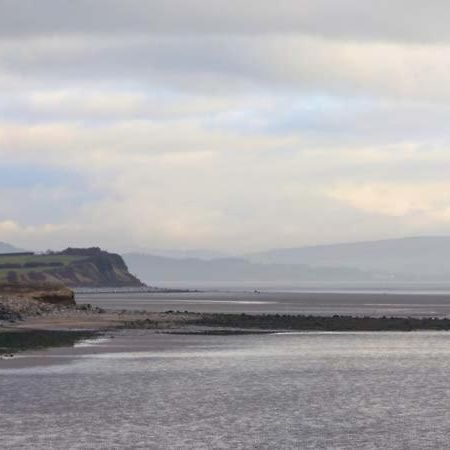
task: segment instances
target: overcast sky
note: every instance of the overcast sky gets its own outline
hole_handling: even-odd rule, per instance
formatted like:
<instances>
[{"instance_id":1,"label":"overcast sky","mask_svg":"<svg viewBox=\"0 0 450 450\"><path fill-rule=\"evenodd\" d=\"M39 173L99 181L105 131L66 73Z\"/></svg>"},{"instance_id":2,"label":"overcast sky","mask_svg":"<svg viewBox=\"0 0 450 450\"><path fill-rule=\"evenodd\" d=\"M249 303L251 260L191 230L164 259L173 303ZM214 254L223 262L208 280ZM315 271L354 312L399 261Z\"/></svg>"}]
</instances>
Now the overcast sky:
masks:
<instances>
[{"instance_id":1,"label":"overcast sky","mask_svg":"<svg viewBox=\"0 0 450 450\"><path fill-rule=\"evenodd\" d=\"M31 248L60 248L69 245L98 245L119 251L158 248L209 248L237 252L278 247L416 235L450 234L450 4L439 0L123 0L0 0L0 240Z\"/></svg>"}]
</instances>

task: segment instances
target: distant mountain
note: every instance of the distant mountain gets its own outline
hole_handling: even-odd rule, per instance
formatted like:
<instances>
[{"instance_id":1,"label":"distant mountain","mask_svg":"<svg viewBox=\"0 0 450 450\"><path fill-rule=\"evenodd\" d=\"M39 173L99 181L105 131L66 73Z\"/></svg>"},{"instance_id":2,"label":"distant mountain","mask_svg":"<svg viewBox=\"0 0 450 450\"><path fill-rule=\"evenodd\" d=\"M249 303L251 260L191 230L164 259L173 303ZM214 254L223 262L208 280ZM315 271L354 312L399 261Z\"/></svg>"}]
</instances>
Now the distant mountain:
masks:
<instances>
[{"instance_id":1,"label":"distant mountain","mask_svg":"<svg viewBox=\"0 0 450 450\"><path fill-rule=\"evenodd\" d=\"M365 271L380 271L401 274L412 274L420 276L447 277L450 281L450 236L443 237L419 237L350 243L293 248L279 249L245 255L246 259L252 262L261 264L306 264L316 267L340 267L355 268Z\"/></svg>"},{"instance_id":2,"label":"distant mountain","mask_svg":"<svg viewBox=\"0 0 450 450\"><path fill-rule=\"evenodd\" d=\"M220 258L208 260L195 258L178 259L146 254L135 254L131 253L122 255L131 272L148 284L155 285L161 283L226 282L233 282L237 283L244 282L279 282L302 281L358 281L373 280L375 276L363 272L357 269L339 268L312 268L307 265L296 265L262 264L254 263L238 258Z\"/></svg>"},{"instance_id":3,"label":"distant mountain","mask_svg":"<svg viewBox=\"0 0 450 450\"><path fill-rule=\"evenodd\" d=\"M26 250L22 249L21 249L10 244L4 242L0 242L0 254L7 253L16 253L23 252Z\"/></svg>"}]
</instances>

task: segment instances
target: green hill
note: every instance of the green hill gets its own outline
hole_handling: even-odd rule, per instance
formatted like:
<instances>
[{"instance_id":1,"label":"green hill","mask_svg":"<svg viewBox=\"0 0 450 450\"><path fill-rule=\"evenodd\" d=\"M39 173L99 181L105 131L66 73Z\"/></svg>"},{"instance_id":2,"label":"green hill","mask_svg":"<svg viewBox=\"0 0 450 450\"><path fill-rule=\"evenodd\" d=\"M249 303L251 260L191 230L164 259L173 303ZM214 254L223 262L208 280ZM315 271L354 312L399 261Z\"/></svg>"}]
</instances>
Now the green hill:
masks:
<instances>
[{"instance_id":1,"label":"green hill","mask_svg":"<svg viewBox=\"0 0 450 450\"><path fill-rule=\"evenodd\" d=\"M60 252L51 252L44 254L21 253L17 254L0 254L0 282L7 283L61 283L70 287L113 287L142 286L141 281L129 273L127 266L120 255L104 251L96 247L83 249L79 248L69 248Z\"/></svg>"}]
</instances>

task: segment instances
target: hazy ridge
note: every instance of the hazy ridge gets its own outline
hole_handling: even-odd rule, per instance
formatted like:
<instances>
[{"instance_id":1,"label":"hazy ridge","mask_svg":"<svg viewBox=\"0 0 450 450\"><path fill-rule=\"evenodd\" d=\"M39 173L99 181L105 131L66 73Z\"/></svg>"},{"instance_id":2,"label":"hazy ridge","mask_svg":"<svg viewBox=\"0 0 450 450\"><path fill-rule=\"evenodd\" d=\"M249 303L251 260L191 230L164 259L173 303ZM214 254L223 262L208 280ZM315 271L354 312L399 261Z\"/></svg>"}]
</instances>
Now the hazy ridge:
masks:
<instances>
[{"instance_id":1,"label":"hazy ridge","mask_svg":"<svg viewBox=\"0 0 450 450\"><path fill-rule=\"evenodd\" d=\"M288 264L308 264L314 266L332 267L341 266L352 268L357 268L364 271L379 271L396 273L400 274L433 275L450 274L450 236L442 237L411 237L407 238L313 246L294 248L277 249L249 254L245 257L250 261L261 263Z\"/></svg>"},{"instance_id":2,"label":"hazy ridge","mask_svg":"<svg viewBox=\"0 0 450 450\"><path fill-rule=\"evenodd\" d=\"M0 254L11 253L19 253L24 251L26 250L17 247L8 243L2 242L0 240Z\"/></svg>"},{"instance_id":3,"label":"hazy ridge","mask_svg":"<svg viewBox=\"0 0 450 450\"><path fill-rule=\"evenodd\" d=\"M291 282L306 281L388 281L392 280L407 281L446 281L450 279L450 237L418 237L293 248L277 249L243 255L239 257L217 258L173 257L140 253L129 253L123 255L126 262L132 272L147 282L154 280L171 282L224 281L228 282L257 281Z\"/></svg>"}]
</instances>

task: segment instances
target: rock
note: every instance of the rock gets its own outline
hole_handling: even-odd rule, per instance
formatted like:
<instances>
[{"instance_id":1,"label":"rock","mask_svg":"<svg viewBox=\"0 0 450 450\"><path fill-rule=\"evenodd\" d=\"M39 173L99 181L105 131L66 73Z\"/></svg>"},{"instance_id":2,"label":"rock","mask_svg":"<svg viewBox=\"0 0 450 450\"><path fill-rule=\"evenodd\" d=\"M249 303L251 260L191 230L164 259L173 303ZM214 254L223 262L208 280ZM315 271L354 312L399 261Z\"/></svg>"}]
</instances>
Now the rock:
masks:
<instances>
[{"instance_id":1,"label":"rock","mask_svg":"<svg viewBox=\"0 0 450 450\"><path fill-rule=\"evenodd\" d=\"M11 297L37 300L37 301L60 306L75 306L75 300L73 291L60 284L52 283L0 283L0 295Z\"/></svg>"},{"instance_id":2,"label":"rock","mask_svg":"<svg viewBox=\"0 0 450 450\"><path fill-rule=\"evenodd\" d=\"M21 315L17 312L7 307L1 303L0 304L0 321L13 322L19 320L21 320Z\"/></svg>"},{"instance_id":3,"label":"rock","mask_svg":"<svg viewBox=\"0 0 450 450\"><path fill-rule=\"evenodd\" d=\"M32 294L32 298L39 301L47 303L52 304L63 306L74 306L76 305L73 291L65 287L61 287L56 289L52 288L45 290L38 291Z\"/></svg>"}]
</instances>

